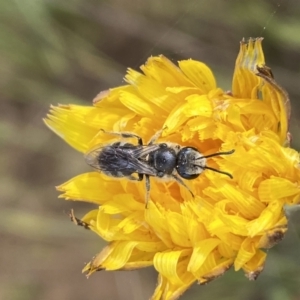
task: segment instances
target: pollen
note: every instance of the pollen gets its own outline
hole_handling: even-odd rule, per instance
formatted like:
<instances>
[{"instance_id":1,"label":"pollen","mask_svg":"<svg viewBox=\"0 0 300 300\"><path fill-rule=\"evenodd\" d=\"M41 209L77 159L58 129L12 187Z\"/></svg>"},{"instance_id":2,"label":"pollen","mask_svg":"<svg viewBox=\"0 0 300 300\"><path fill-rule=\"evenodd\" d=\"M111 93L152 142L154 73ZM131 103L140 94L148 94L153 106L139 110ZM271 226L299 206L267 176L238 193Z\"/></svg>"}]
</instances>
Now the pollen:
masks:
<instances>
[{"instance_id":1,"label":"pollen","mask_svg":"<svg viewBox=\"0 0 300 300\"><path fill-rule=\"evenodd\" d=\"M275 81L271 69L266 67L261 38L240 41L240 49L235 65L231 92L223 91L217 84L214 74L206 64L190 59L181 61L175 64L163 56L150 57L138 72L129 68L125 77L127 85L116 87L100 93L94 100L92 106L68 105L52 107L45 121L46 125L75 149L86 155L101 145L111 145L117 142L129 143L131 149L145 149L163 143L194 148L206 158L204 170L192 180L168 178L172 180L161 181L155 174L150 176L151 188L147 207L145 207L145 182L122 176L117 177L97 169L77 176L57 187L61 197L67 200L84 201L95 204L95 208L79 219L71 212L71 218L75 223L91 230L107 242L107 246L85 266L84 271L89 276L99 270L129 270L153 266L158 273L158 283L151 300L166 300L177 299L194 283L205 284L222 275L231 267L236 271L242 270L250 280L256 279L262 271L267 257L267 250L282 240L287 230L288 219L285 215L284 205L299 205L300 183L299 153L290 147L289 121L291 108L287 92ZM131 136L111 136L107 132L130 133ZM149 153L141 158L144 166L149 164ZM161 133L151 145L151 139L157 132ZM226 153L231 155L213 156L214 153ZM143 140L140 145L137 136Z\"/></svg>"}]
</instances>

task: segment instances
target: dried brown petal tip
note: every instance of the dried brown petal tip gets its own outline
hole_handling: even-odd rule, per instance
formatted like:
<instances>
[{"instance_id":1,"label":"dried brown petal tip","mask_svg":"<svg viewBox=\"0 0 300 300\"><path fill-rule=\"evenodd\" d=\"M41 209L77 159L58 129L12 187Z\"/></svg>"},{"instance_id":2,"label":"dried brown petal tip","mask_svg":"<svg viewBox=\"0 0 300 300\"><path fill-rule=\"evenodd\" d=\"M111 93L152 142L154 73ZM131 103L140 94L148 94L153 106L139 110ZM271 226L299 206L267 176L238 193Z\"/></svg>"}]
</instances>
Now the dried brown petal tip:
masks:
<instances>
[{"instance_id":1,"label":"dried brown petal tip","mask_svg":"<svg viewBox=\"0 0 300 300\"><path fill-rule=\"evenodd\" d=\"M217 278L221 277L225 272L231 268L232 264L225 266L217 268L216 268L211 272L208 274L204 276L200 279L198 280L198 284L203 285L207 284Z\"/></svg>"},{"instance_id":2,"label":"dried brown petal tip","mask_svg":"<svg viewBox=\"0 0 300 300\"><path fill-rule=\"evenodd\" d=\"M281 226L283 227L277 227L269 231L264 235L262 237L260 241L259 242L259 248L262 248L267 249L271 248L275 245L282 241L287 230L287 226L285 225Z\"/></svg>"},{"instance_id":3,"label":"dried brown petal tip","mask_svg":"<svg viewBox=\"0 0 300 300\"><path fill-rule=\"evenodd\" d=\"M246 272L245 275L250 281L255 281L263 270L264 268L264 266L262 266L257 269L257 270L249 272Z\"/></svg>"}]
</instances>

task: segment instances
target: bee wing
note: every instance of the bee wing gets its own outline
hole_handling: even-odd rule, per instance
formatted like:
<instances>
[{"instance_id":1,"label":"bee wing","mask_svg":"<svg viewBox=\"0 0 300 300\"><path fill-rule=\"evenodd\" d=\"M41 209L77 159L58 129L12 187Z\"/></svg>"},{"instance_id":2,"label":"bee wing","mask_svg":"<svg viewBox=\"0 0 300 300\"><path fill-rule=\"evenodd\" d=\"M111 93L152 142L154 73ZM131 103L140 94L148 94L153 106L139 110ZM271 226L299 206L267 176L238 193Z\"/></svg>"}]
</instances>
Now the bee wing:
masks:
<instances>
[{"instance_id":1,"label":"bee wing","mask_svg":"<svg viewBox=\"0 0 300 300\"><path fill-rule=\"evenodd\" d=\"M148 175L153 176L157 176L157 170L151 166L146 163L148 162L141 161L133 157L131 157L129 161L131 167L135 168L137 173L145 174Z\"/></svg>"},{"instance_id":2,"label":"bee wing","mask_svg":"<svg viewBox=\"0 0 300 300\"><path fill-rule=\"evenodd\" d=\"M134 149L133 150L132 152L134 157L139 158L145 157L152 152L155 151L160 148L159 144L154 144L156 145L152 145L148 146L148 145L138 147Z\"/></svg>"},{"instance_id":3,"label":"bee wing","mask_svg":"<svg viewBox=\"0 0 300 300\"><path fill-rule=\"evenodd\" d=\"M84 154L84 157L87 164L96 169L100 171L101 171L101 169L99 165L98 158L100 153L105 146L97 146L97 147Z\"/></svg>"},{"instance_id":4,"label":"bee wing","mask_svg":"<svg viewBox=\"0 0 300 300\"><path fill-rule=\"evenodd\" d=\"M110 153L111 155L107 156L107 164L100 166L99 161L99 155L107 145L104 145L93 149L85 154L85 160L87 164L96 169L100 171L109 172L115 171L116 169L120 169L120 171L131 169L137 170L134 172L145 174L152 176L157 176L157 170L151 166L147 164L147 162L139 159L147 156L151 152L156 150L160 147L158 145L144 146L138 146L132 149L130 155L122 151L122 149L114 149L114 152Z\"/></svg>"},{"instance_id":5,"label":"bee wing","mask_svg":"<svg viewBox=\"0 0 300 300\"><path fill-rule=\"evenodd\" d=\"M157 170L148 164L146 161L140 160L137 158L146 158L147 155L156 150L159 149L159 145L157 143L156 145L152 145L148 146L148 145L136 147L136 148L132 150L132 155L129 160L130 165L135 168L136 168L137 172L140 173L152 176L157 176Z\"/></svg>"}]
</instances>

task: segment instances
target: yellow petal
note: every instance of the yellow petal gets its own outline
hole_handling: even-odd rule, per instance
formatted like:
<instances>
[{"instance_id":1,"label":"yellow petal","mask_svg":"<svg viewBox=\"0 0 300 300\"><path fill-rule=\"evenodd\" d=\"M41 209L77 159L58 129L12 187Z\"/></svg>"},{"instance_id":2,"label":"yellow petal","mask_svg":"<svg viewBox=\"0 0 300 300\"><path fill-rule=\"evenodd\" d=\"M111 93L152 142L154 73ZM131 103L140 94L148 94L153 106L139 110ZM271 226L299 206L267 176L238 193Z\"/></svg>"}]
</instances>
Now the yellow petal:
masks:
<instances>
[{"instance_id":1,"label":"yellow petal","mask_svg":"<svg viewBox=\"0 0 300 300\"><path fill-rule=\"evenodd\" d=\"M91 269L100 267L108 270L116 270L122 268L126 263L129 259L133 250L139 242L129 241L124 241L126 242L118 241L120 242L115 242L110 244L108 247L109 247L109 251L105 250L105 256L102 252L93 259L91 263L92 265Z\"/></svg>"},{"instance_id":2,"label":"yellow petal","mask_svg":"<svg viewBox=\"0 0 300 300\"><path fill-rule=\"evenodd\" d=\"M72 106L61 106L55 107L54 105L44 121L47 126L59 136L77 150L81 152L85 152L88 148L88 143L99 130L100 129L93 128L90 124L86 124L85 119L85 115L90 112L95 108L91 107L83 107L71 105Z\"/></svg>"},{"instance_id":3,"label":"yellow petal","mask_svg":"<svg viewBox=\"0 0 300 300\"><path fill-rule=\"evenodd\" d=\"M203 240L201 241L194 247L192 255L187 270L191 272L192 273L197 273L198 269L202 268L201 267L204 263L210 253L219 245L220 241L221 240L211 238L209 239Z\"/></svg>"},{"instance_id":4,"label":"yellow petal","mask_svg":"<svg viewBox=\"0 0 300 300\"><path fill-rule=\"evenodd\" d=\"M246 227L248 223L248 220L239 216L235 215L230 215L225 211L220 209L216 209L216 213L218 213L218 217L221 222L217 228L218 228L222 227L222 222L223 224L224 230L225 230L227 226L227 230L235 234L243 236L247 236L248 234L246 230ZM210 232L211 231L213 230L213 224L214 226L213 222L209 227Z\"/></svg>"},{"instance_id":5,"label":"yellow petal","mask_svg":"<svg viewBox=\"0 0 300 300\"><path fill-rule=\"evenodd\" d=\"M152 201L149 201L147 208L145 211L145 220L149 226L155 229L155 234L169 247L173 247L173 244L171 240L170 234L167 229L165 225L166 221L165 211L163 210L164 209L160 210L158 205L157 207Z\"/></svg>"},{"instance_id":6,"label":"yellow petal","mask_svg":"<svg viewBox=\"0 0 300 300\"><path fill-rule=\"evenodd\" d=\"M274 114L277 120L277 128L273 128L279 135L282 145L287 142L288 122L290 115L290 102L286 91L277 84L273 78L271 70L267 67L265 65L264 57L261 44L262 42L262 38L255 39L250 39L247 43L243 40L241 43L240 51L236 63L232 87L234 97L259 99L266 103Z\"/></svg>"},{"instance_id":7,"label":"yellow petal","mask_svg":"<svg viewBox=\"0 0 300 300\"><path fill-rule=\"evenodd\" d=\"M181 274L177 272L178 268L178 265L180 258L189 255L192 251L188 249L185 250L175 251L160 253L156 253L156 254L153 261L155 269L161 274L167 278L172 284L176 285L180 285L184 284L183 278L180 277Z\"/></svg>"},{"instance_id":8,"label":"yellow petal","mask_svg":"<svg viewBox=\"0 0 300 300\"><path fill-rule=\"evenodd\" d=\"M103 175L97 172L92 172L79 175L57 187L57 191L58 190L64 193L58 197L68 200L73 200L90 202L98 204L103 203L111 198L116 191L121 192L123 191L119 182L115 180L109 179Z\"/></svg>"},{"instance_id":9,"label":"yellow petal","mask_svg":"<svg viewBox=\"0 0 300 300\"><path fill-rule=\"evenodd\" d=\"M255 256L257 250L256 247L256 241L251 238L245 238L244 242L242 244L240 249L234 262L234 267L236 272L237 271L241 268Z\"/></svg>"},{"instance_id":10,"label":"yellow petal","mask_svg":"<svg viewBox=\"0 0 300 300\"><path fill-rule=\"evenodd\" d=\"M120 100L124 106L125 106L136 113L141 116L152 117L157 113L158 113L162 116L163 116L167 117L164 111L156 107L155 106L154 104L150 103L139 96L136 93L132 92L123 92L120 96Z\"/></svg>"},{"instance_id":11,"label":"yellow petal","mask_svg":"<svg viewBox=\"0 0 300 300\"><path fill-rule=\"evenodd\" d=\"M180 98L174 95L170 95L165 87L153 79L145 76L140 73L133 70L129 68L127 75L125 76L125 80L130 83L134 85L134 86L141 96L145 98L150 102L154 104L159 108L163 109L167 114L180 100Z\"/></svg>"},{"instance_id":12,"label":"yellow petal","mask_svg":"<svg viewBox=\"0 0 300 300\"><path fill-rule=\"evenodd\" d=\"M282 202L275 200L275 201L268 203L270 204L266 207L258 218L254 219L247 224L247 228L249 236L252 237L262 232L275 226L275 225L279 220L282 216L283 210L283 202Z\"/></svg>"},{"instance_id":13,"label":"yellow petal","mask_svg":"<svg viewBox=\"0 0 300 300\"><path fill-rule=\"evenodd\" d=\"M169 114L169 115L164 124L165 129L166 128L165 132L167 132L167 133L176 131L182 124L188 120L184 113L185 109L185 105L181 103L178 103L174 108Z\"/></svg>"},{"instance_id":14,"label":"yellow petal","mask_svg":"<svg viewBox=\"0 0 300 300\"><path fill-rule=\"evenodd\" d=\"M256 280L259 275L263 270L264 269L264 265L266 258L267 254L264 252L260 250L258 250L254 256L243 266L243 270L245 271L246 275L246 277L250 280Z\"/></svg>"},{"instance_id":15,"label":"yellow petal","mask_svg":"<svg viewBox=\"0 0 300 300\"><path fill-rule=\"evenodd\" d=\"M246 98L252 98L252 89L256 88L260 81L255 74L257 65L264 65L265 62L261 44L263 39L262 38L250 39L248 43L243 40L240 44L240 51L237 58L235 68L232 87L232 91L235 97Z\"/></svg>"},{"instance_id":16,"label":"yellow petal","mask_svg":"<svg viewBox=\"0 0 300 300\"><path fill-rule=\"evenodd\" d=\"M207 117L211 117L212 113L212 105L207 96L205 95L199 96L201 95L191 95L186 98L187 104L184 108L184 114L188 117L200 116Z\"/></svg>"},{"instance_id":17,"label":"yellow petal","mask_svg":"<svg viewBox=\"0 0 300 300\"><path fill-rule=\"evenodd\" d=\"M203 93L207 93L211 90L215 88L216 88L216 82L213 74L209 68L203 63L189 59L190 60L185 60L178 62L180 68L187 77L198 87L199 87L202 92Z\"/></svg>"},{"instance_id":18,"label":"yellow petal","mask_svg":"<svg viewBox=\"0 0 300 300\"><path fill-rule=\"evenodd\" d=\"M214 181L214 185L215 185L217 189L221 190L221 191L225 198L229 200L236 208L240 213L240 215L248 219L252 219L258 217L263 209L265 208L265 205L263 204L257 199L249 193L247 193L241 190L234 185L222 182L223 181ZM223 204L220 201L219 204ZM225 203L228 205L228 202Z\"/></svg>"},{"instance_id":19,"label":"yellow petal","mask_svg":"<svg viewBox=\"0 0 300 300\"><path fill-rule=\"evenodd\" d=\"M192 211L187 205L183 204L181 207L183 218L183 222L182 226L185 226L185 229L187 233L187 237L193 246L197 244L202 240L207 238L209 235L206 229L205 228L204 224L200 223Z\"/></svg>"},{"instance_id":20,"label":"yellow petal","mask_svg":"<svg viewBox=\"0 0 300 300\"><path fill-rule=\"evenodd\" d=\"M139 212L133 212L131 215L117 218L113 215L106 214L100 206L97 216L97 219L92 223L96 225L92 229L104 239L107 241L122 240L131 240L153 242L158 242L159 240L149 229L143 221Z\"/></svg>"},{"instance_id":21,"label":"yellow petal","mask_svg":"<svg viewBox=\"0 0 300 300\"><path fill-rule=\"evenodd\" d=\"M180 69L169 60L162 55L158 57L150 57L145 65L141 67L142 71L144 72L146 76L152 78L159 83L167 87L183 86L188 87L194 87L194 85L184 74Z\"/></svg>"},{"instance_id":22,"label":"yellow petal","mask_svg":"<svg viewBox=\"0 0 300 300\"><path fill-rule=\"evenodd\" d=\"M191 277L186 280L186 283L179 285L175 285L169 282L167 278L161 275L159 275L158 279L158 283L154 293L150 299L151 300L175 300L179 298L195 281L194 277Z\"/></svg>"},{"instance_id":23,"label":"yellow petal","mask_svg":"<svg viewBox=\"0 0 300 300\"><path fill-rule=\"evenodd\" d=\"M186 227L184 225L184 219L182 215L182 214L177 213L173 212L167 212L166 215L166 219L168 226L168 230L170 234L171 239L174 244L183 247L190 247L191 245L191 241L190 241L188 236Z\"/></svg>"},{"instance_id":24,"label":"yellow petal","mask_svg":"<svg viewBox=\"0 0 300 300\"><path fill-rule=\"evenodd\" d=\"M144 202L137 201L132 194L126 193L121 193L116 195L112 195L102 206L103 211L108 214L115 214L128 212L135 211L139 212L143 212L145 206Z\"/></svg>"},{"instance_id":25,"label":"yellow petal","mask_svg":"<svg viewBox=\"0 0 300 300\"><path fill-rule=\"evenodd\" d=\"M261 201L269 203L270 202L281 199L286 203L292 203L294 202L294 198L298 199L300 194L300 190L299 185L288 180L283 178L275 177L273 176L272 178L264 180L259 186L258 189L258 194Z\"/></svg>"}]
</instances>

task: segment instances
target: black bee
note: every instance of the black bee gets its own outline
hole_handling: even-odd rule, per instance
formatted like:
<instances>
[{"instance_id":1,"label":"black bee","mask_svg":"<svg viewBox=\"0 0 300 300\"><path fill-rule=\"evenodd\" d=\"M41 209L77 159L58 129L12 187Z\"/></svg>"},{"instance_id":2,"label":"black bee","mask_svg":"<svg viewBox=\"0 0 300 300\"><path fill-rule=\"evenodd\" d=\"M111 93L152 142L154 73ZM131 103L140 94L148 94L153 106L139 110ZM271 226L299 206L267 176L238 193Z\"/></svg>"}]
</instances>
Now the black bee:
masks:
<instances>
[{"instance_id":1,"label":"black bee","mask_svg":"<svg viewBox=\"0 0 300 300\"><path fill-rule=\"evenodd\" d=\"M85 157L87 164L107 175L112 177L119 178L125 177L131 180L138 181L142 181L145 174L146 184L146 206L148 201L150 189L150 176L175 180L189 191L194 198L194 194L181 178L189 180L197 178L205 169L208 169L228 176L232 178L231 174L206 166L207 158L215 156L232 154L234 150L226 152L220 152L204 156L194 147L183 147L178 144L170 143L155 143L160 136L163 130L158 131L150 140L148 144L144 145L141 137L133 133L125 132L108 132L101 130L108 134L119 136L123 138L137 138L138 145L121 141L116 142L95 148L86 154ZM136 172L137 176L133 175Z\"/></svg>"}]
</instances>

